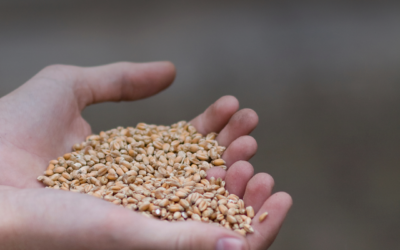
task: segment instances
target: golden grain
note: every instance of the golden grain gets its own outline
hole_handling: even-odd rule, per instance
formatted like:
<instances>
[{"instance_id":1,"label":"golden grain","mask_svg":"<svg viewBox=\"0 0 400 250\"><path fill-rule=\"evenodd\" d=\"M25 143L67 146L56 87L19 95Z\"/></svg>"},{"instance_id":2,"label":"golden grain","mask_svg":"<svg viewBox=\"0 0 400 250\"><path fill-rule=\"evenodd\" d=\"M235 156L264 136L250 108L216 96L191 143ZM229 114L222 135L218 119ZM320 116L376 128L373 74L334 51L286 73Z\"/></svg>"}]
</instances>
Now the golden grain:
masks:
<instances>
[{"instance_id":1,"label":"golden grain","mask_svg":"<svg viewBox=\"0 0 400 250\"><path fill-rule=\"evenodd\" d=\"M259 221L261 222L264 221L267 216L268 216L268 212L266 212L262 213L259 217Z\"/></svg>"},{"instance_id":2,"label":"golden grain","mask_svg":"<svg viewBox=\"0 0 400 250\"><path fill-rule=\"evenodd\" d=\"M43 176L39 176L38 180L50 188L88 194L134 211L138 211L148 217L171 221L193 220L216 224L237 232L243 235L254 232L250 224L254 214L252 207L245 208L243 200L227 191L223 180L214 178L206 179L206 171L214 166L226 169L225 162L221 157L225 149L215 141L217 133L210 133L205 137L198 133L194 127L182 121L170 126L159 126L139 123L136 128L131 127L125 128L120 127L94 135L88 136L85 142L79 143L72 146L74 151L49 162L48 166Z\"/></svg>"}]
</instances>

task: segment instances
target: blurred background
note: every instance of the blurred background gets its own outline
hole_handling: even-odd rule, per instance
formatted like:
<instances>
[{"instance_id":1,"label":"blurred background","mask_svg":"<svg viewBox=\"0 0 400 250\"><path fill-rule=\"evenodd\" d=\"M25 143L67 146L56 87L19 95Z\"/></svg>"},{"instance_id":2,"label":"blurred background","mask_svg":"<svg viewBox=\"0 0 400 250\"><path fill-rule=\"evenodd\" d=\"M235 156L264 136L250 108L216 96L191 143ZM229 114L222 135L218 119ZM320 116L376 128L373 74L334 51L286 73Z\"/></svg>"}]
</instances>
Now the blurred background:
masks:
<instances>
[{"instance_id":1,"label":"blurred background","mask_svg":"<svg viewBox=\"0 0 400 250\"><path fill-rule=\"evenodd\" d=\"M176 64L178 73L175 83L167 90L151 98L133 103L108 103L91 106L83 112L95 133L121 125L130 126L142 122L161 124L170 124L180 120L190 120L221 96L229 94L238 97L242 108L253 108L260 116L259 126L252 134L259 142L259 152L251 161L257 172L269 172L276 181L275 190L287 191L293 196L294 205L276 241L270 249L336 250L341 249L397 249L400 244L400 46L400 6L398 1L272 1L80 1L0 0L0 97L13 91L46 65L58 63L84 66L99 65L123 60L139 62L158 60L169 60Z\"/></svg>"}]
</instances>

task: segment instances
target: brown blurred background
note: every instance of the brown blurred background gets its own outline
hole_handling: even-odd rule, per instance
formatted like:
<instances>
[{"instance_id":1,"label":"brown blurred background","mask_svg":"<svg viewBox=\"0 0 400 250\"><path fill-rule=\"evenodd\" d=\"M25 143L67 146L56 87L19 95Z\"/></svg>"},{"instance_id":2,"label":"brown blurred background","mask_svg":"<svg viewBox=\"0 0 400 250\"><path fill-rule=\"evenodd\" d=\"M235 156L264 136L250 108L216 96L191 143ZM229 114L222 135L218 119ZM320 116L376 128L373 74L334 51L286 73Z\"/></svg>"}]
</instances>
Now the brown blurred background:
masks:
<instances>
[{"instance_id":1,"label":"brown blurred background","mask_svg":"<svg viewBox=\"0 0 400 250\"><path fill-rule=\"evenodd\" d=\"M252 134L259 142L259 153L251 160L257 172L268 172L275 178L277 190L287 191L293 196L294 205L272 249L338 250L365 249L397 249L400 245L400 54L400 6L394 1L187 1L79 1L0 0L0 96L7 95L46 65L57 63L86 66L103 64L122 60L133 61L171 60L176 65L178 73L175 83L166 91L152 98L132 103L106 103L87 108L83 113L96 132L120 125L128 126L143 121L150 123L169 124L182 119L189 120L221 96L229 94L238 97L242 107L253 108L260 116L259 126Z\"/></svg>"}]
</instances>

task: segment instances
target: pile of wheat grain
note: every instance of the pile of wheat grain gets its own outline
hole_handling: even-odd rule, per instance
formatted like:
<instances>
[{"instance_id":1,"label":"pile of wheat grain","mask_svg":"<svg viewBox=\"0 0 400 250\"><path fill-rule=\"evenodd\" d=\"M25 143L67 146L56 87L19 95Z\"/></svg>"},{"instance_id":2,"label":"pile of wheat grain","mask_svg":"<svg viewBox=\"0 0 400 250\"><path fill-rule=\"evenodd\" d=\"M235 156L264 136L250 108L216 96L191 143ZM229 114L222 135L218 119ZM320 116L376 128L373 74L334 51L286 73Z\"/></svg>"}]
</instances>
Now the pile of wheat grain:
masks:
<instances>
[{"instance_id":1,"label":"pile of wheat grain","mask_svg":"<svg viewBox=\"0 0 400 250\"><path fill-rule=\"evenodd\" d=\"M43 176L39 176L38 180L50 188L82 193L86 193L132 210L138 211L146 216L171 221L193 220L216 224L243 234L255 232L250 225L255 212L251 206L245 207L244 201L234 194L230 194L225 188L225 183L221 178L206 180L206 171L215 166L226 169L225 162L221 157L225 149L215 140L217 133L211 133L204 137L189 123L182 121L170 126L160 126L141 123L135 128L131 127L125 128L120 127L95 135L89 136L86 141L73 146L74 152L70 153L51 161Z\"/></svg>"}]
</instances>

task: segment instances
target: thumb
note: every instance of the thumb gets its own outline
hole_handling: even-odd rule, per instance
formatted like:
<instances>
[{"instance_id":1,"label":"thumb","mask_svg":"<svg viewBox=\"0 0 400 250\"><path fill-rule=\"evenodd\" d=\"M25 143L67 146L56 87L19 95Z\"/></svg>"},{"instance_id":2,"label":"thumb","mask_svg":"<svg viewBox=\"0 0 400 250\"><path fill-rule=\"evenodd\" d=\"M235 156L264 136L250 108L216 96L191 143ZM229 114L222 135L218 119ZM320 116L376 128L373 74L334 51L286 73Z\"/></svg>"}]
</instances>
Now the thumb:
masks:
<instances>
[{"instance_id":1,"label":"thumb","mask_svg":"<svg viewBox=\"0 0 400 250\"><path fill-rule=\"evenodd\" d=\"M114 101L114 102L140 99L151 96L167 88L173 81L176 75L175 66L170 62L157 62L141 63L119 62L117 63L87 68L65 65L53 65L47 67L35 76L37 78L44 78L62 82L66 85L72 87L73 92L81 110L89 105L101 102Z\"/></svg>"},{"instance_id":2,"label":"thumb","mask_svg":"<svg viewBox=\"0 0 400 250\"><path fill-rule=\"evenodd\" d=\"M97 67L84 68L80 83L88 86L92 94L92 99L86 99L85 105L89 105L95 103L107 101L111 101L136 100L151 96L165 89L173 82L176 73L174 65L170 62L130 63L132 62L121 62Z\"/></svg>"},{"instance_id":3,"label":"thumb","mask_svg":"<svg viewBox=\"0 0 400 250\"><path fill-rule=\"evenodd\" d=\"M180 249L184 250L188 249L197 250L209 249L222 250L244 250L249 248L244 237L235 232L214 225L196 221L174 222L167 223L160 221L154 221L148 224L147 230L145 229L148 233L143 234L139 241L142 241L142 246L151 246L151 249ZM157 223L160 225L156 226L153 223ZM136 238L135 240L137 245L138 238Z\"/></svg>"}]
</instances>

